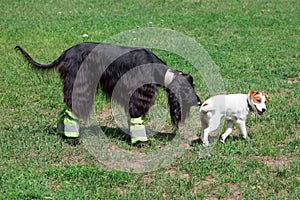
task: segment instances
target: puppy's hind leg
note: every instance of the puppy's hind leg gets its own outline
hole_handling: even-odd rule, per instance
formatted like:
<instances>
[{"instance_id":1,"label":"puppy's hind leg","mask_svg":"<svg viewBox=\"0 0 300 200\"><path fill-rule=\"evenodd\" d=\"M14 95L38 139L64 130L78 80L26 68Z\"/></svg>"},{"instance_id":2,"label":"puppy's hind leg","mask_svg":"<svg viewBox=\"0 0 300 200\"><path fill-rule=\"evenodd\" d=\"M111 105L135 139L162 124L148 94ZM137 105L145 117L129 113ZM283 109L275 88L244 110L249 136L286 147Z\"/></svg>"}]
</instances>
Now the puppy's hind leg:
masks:
<instances>
[{"instance_id":1,"label":"puppy's hind leg","mask_svg":"<svg viewBox=\"0 0 300 200\"><path fill-rule=\"evenodd\" d=\"M201 124L202 128L201 126L201 138L202 144L204 144L204 140L206 140L208 143L208 135L209 134L205 133L205 131L208 127L207 123L203 122Z\"/></svg>"},{"instance_id":2,"label":"puppy's hind leg","mask_svg":"<svg viewBox=\"0 0 300 200\"><path fill-rule=\"evenodd\" d=\"M225 143L226 138L231 134L233 126L233 121L229 120L227 120L227 128L225 132L221 135L220 140L222 143Z\"/></svg>"},{"instance_id":3,"label":"puppy's hind leg","mask_svg":"<svg viewBox=\"0 0 300 200\"><path fill-rule=\"evenodd\" d=\"M209 146L208 136L210 131L209 124L211 117L211 113L209 112L202 112L200 113L201 127L201 137L202 145L205 147Z\"/></svg>"},{"instance_id":4,"label":"puppy's hind leg","mask_svg":"<svg viewBox=\"0 0 300 200\"><path fill-rule=\"evenodd\" d=\"M208 128L203 129L201 137L202 142L202 146L204 147L208 147L210 144L208 138L209 134L211 131L210 132L210 127L206 127Z\"/></svg>"},{"instance_id":5,"label":"puppy's hind leg","mask_svg":"<svg viewBox=\"0 0 300 200\"><path fill-rule=\"evenodd\" d=\"M204 147L206 147L210 145L208 138L209 137L209 133L216 130L219 127L221 119L221 115L219 113L213 112L207 112L206 119L206 124L207 124L206 128L203 129L202 133L202 137L201 137L203 144Z\"/></svg>"}]
</instances>

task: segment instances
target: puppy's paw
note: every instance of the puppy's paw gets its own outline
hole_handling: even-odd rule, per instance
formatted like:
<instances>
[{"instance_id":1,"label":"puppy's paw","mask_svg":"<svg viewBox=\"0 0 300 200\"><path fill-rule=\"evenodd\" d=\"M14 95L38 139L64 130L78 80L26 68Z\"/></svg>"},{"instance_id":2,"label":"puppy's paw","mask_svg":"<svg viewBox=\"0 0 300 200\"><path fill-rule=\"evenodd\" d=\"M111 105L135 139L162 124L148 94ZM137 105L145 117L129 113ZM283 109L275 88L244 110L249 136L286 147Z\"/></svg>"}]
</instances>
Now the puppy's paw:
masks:
<instances>
[{"instance_id":1,"label":"puppy's paw","mask_svg":"<svg viewBox=\"0 0 300 200\"><path fill-rule=\"evenodd\" d=\"M251 142L251 139L248 135L246 138L242 138L248 142Z\"/></svg>"},{"instance_id":2,"label":"puppy's paw","mask_svg":"<svg viewBox=\"0 0 300 200\"><path fill-rule=\"evenodd\" d=\"M202 146L205 148L210 146L210 144L207 140L207 142L203 141Z\"/></svg>"},{"instance_id":3,"label":"puppy's paw","mask_svg":"<svg viewBox=\"0 0 300 200\"><path fill-rule=\"evenodd\" d=\"M221 135L220 140L220 142L224 144L225 144L225 137L224 139Z\"/></svg>"}]
</instances>

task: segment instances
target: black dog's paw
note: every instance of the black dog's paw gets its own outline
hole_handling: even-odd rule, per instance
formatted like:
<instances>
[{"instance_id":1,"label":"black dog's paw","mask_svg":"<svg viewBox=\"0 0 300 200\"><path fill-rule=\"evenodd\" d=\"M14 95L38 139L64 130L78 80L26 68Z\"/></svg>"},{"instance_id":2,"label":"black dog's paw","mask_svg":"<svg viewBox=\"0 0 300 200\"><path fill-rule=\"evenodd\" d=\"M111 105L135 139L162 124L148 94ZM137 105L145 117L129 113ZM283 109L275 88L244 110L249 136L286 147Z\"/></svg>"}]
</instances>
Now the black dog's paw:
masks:
<instances>
[{"instance_id":1,"label":"black dog's paw","mask_svg":"<svg viewBox=\"0 0 300 200\"><path fill-rule=\"evenodd\" d=\"M81 143L80 138L69 138L67 143L70 145L75 146L82 144Z\"/></svg>"},{"instance_id":2,"label":"black dog's paw","mask_svg":"<svg viewBox=\"0 0 300 200\"><path fill-rule=\"evenodd\" d=\"M60 135L60 136L64 142L72 146L76 146L81 144L81 142L80 137L74 138L67 137L63 135Z\"/></svg>"},{"instance_id":3,"label":"black dog's paw","mask_svg":"<svg viewBox=\"0 0 300 200\"><path fill-rule=\"evenodd\" d=\"M143 148L150 145L148 141L138 141L140 142L136 142L136 143L132 145L138 148Z\"/></svg>"}]
</instances>

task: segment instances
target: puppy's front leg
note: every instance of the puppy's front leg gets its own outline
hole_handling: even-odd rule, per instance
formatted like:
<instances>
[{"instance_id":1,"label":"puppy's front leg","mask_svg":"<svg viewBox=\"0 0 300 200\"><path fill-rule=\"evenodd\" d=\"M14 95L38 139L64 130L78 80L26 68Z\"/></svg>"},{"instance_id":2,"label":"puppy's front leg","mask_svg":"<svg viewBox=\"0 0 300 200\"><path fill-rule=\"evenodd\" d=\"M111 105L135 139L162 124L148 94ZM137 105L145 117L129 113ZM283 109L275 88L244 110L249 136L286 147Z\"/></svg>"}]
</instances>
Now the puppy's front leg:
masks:
<instances>
[{"instance_id":1,"label":"puppy's front leg","mask_svg":"<svg viewBox=\"0 0 300 200\"><path fill-rule=\"evenodd\" d=\"M249 141L250 141L250 137L249 139L246 128L246 121L244 120L239 119L238 118L237 123L243 135L243 139L245 139Z\"/></svg>"}]
</instances>

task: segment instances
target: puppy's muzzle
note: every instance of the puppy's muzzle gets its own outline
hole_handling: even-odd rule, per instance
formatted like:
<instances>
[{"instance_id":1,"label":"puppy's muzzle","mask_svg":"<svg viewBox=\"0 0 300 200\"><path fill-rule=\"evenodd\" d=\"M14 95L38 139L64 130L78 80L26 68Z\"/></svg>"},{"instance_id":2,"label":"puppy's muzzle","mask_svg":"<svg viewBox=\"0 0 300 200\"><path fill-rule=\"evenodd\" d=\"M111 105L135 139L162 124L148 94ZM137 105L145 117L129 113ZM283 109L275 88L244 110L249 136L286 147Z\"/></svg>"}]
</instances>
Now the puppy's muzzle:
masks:
<instances>
[{"instance_id":1,"label":"puppy's muzzle","mask_svg":"<svg viewBox=\"0 0 300 200\"><path fill-rule=\"evenodd\" d=\"M262 108L261 112L260 110L256 108L258 114L261 115L265 112L268 110L266 108Z\"/></svg>"}]
</instances>

